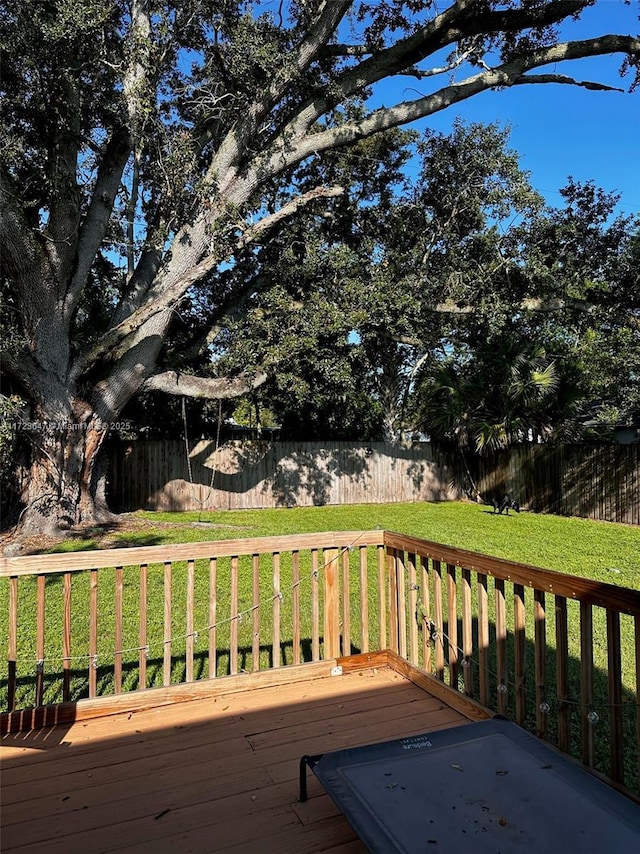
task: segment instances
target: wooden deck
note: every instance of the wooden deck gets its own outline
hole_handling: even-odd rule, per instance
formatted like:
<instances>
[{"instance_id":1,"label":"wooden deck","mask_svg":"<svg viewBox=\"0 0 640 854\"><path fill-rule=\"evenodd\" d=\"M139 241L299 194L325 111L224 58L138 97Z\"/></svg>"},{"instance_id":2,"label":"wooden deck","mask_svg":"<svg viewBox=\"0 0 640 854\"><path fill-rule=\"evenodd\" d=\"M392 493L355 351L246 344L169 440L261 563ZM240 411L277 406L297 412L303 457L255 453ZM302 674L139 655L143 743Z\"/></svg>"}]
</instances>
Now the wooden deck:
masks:
<instances>
[{"instance_id":1,"label":"wooden deck","mask_svg":"<svg viewBox=\"0 0 640 854\"><path fill-rule=\"evenodd\" d=\"M249 676L243 690L226 691L221 679L210 697L75 722L39 731L6 735L2 743L2 851L24 854L123 852L275 852L279 854L326 851L335 854L353 854L366 850L312 775L309 780L309 801L298 803L298 768L300 756L447 728L486 716L482 709L389 653L342 660L343 675L329 676L332 662L291 668L276 675L283 684L271 684L274 672Z\"/></svg>"}]
</instances>

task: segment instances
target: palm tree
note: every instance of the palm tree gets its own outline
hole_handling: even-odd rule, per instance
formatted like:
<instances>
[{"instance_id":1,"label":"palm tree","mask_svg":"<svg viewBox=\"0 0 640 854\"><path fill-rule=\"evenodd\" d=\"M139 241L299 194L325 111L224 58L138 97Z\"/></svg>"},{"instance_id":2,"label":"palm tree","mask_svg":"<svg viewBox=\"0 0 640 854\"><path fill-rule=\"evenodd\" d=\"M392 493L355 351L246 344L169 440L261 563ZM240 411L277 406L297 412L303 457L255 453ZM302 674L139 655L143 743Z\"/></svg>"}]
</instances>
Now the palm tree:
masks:
<instances>
[{"instance_id":1,"label":"palm tree","mask_svg":"<svg viewBox=\"0 0 640 854\"><path fill-rule=\"evenodd\" d=\"M538 344L531 344L514 335L504 335L480 345L469 359L458 359L452 357L429 376L423 377L419 387L418 420L422 429L437 440L463 448L473 448L478 452L488 452L506 448L519 442L550 437L559 418L558 394L560 379L555 362L547 358L544 348Z\"/></svg>"}]
</instances>

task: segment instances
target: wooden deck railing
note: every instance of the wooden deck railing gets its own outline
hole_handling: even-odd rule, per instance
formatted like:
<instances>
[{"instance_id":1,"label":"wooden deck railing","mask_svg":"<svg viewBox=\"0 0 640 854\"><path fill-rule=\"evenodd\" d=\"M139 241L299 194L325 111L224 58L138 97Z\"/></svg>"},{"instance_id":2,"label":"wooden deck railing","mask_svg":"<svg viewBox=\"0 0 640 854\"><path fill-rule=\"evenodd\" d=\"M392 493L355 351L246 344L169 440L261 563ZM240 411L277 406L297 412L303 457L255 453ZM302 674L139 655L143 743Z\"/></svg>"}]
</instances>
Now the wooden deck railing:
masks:
<instances>
[{"instance_id":1,"label":"wooden deck railing","mask_svg":"<svg viewBox=\"0 0 640 854\"><path fill-rule=\"evenodd\" d=\"M0 559L3 607L0 641L6 643L7 677L0 685L3 729L63 719L62 710L83 701L262 670L387 648L498 713L510 717L630 791L640 791L640 592L490 557L389 532L375 531L314 534Z\"/></svg>"},{"instance_id":2,"label":"wooden deck railing","mask_svg":"<svg viewBox=\"0 0 640 854\"><path fill-rule=\"evenodd\" d=\"M326 533L0 559L0 576L5 582L7 626L0 637L7 640L7 673L1 705L10 713L19 708L43 706L219 676L333 658L351 652L352 643L360 651L387 646L385 636L369 624L369 612L380 615L380 626L385 627L384 584L385 559L383 531ZM377 582L369 583L370 565L376 566ZM357 584L350 582L353 567L357 567Z\"/></svg>"}]
</instances>

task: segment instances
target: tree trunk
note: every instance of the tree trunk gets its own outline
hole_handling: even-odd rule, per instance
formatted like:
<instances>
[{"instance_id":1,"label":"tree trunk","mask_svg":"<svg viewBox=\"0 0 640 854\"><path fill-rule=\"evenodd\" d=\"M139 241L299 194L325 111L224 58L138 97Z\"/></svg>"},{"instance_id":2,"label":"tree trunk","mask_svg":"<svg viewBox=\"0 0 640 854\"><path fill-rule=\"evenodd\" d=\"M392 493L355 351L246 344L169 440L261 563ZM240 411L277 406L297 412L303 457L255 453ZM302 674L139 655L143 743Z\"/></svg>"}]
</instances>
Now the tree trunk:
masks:
<instances>
[{"instance_id":1,"label":"tree trunk","mask_svg":"<svg viewBox=\"0 0 640 854\"><path fill-rule=\"evenodd\" d=\"M106 425L91 412L79 418L60 423L44 420L37 421L30 425L29 436L32 446L32 460L28 484L23 497L25 505L20 524L21 537L37 533L54 536L81 524L100 524L110 521L113 517L106 504L104 485L97 462L99 453L108 429Z\"/></svg>"}]
</instances>

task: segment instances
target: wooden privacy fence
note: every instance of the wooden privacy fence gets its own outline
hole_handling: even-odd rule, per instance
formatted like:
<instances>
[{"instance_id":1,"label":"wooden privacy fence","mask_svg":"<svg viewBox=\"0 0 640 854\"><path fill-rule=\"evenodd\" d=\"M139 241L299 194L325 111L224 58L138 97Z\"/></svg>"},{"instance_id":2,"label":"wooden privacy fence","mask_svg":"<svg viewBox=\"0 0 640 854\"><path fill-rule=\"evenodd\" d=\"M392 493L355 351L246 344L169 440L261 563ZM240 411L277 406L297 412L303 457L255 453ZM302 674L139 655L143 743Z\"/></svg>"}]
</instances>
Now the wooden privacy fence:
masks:
<instances>
[{"instance_id":1,"label":"wooden privacy fence","mask_svg":"<svg viewBox=\"0 0 640 854\"><path fill-rule=\"evenodd\" d=\"M482 457L439 451L428 442L405 447L382 443L334 443L230 442L216 450L212 439L194 443L187 458L184 442L175 440L154 441L138 440L113 445L109 465L109 496L114 509L121 511L248 509L265 507L456 500L471 486L467 466L481 494L489 498L494 494L511 494L523 507L535 511L640 525L640 445L583 446L579 445L522 445L505 452Z\"/></svg>"},{"instance_id":2,"label":"wooden privacy fence","mask_svg":"<svg viewBox=\"0 0 640 854\"><path fill-rule=\"evenodd\" d=\"M384 443L358 444L339 442L326 445L317 443L245 441L230 442L217 449L213 440L203 440L192 444L188 459L183 441L135 441L114 445L109 466L109 495L114 508L123 511L142 509L163 510L243 509L317 505L452 500L462 495L455 485L454 473L445 456L426 443L407 448Z\"/></svg>"},{"instance_id":3,"label":"wooden privacy fence","mask_svg":"<svg viewBox=\"0 0 640 854\"><path fill-rule=\"evenodd\" d=\"M575 516L640 525L640 445L568 445L530 444L515 447L507 451L484 456L471 457L468 462L480 494L512 494L524 506L534 511L566 516Z\"/></svg>"},{"instance_id":4,"label":"wooden privacy fence","mask_svg":"<svg viewBox=\"0 0 640 854\"><path fill-rule=\"evenodd\" d=\"M204 697L208 680L230 677L236 685L243 673L344 657L360 652L389 649L397 670L413 665L533 731L628 790L639 791L640 591L620 588L388 532L374 531L330 533L1 559L0 574L8 619L5 630L7 667L1 723L4 731L173 701L175 683L192 683Z\"/></svg>"}]
</instances>

